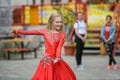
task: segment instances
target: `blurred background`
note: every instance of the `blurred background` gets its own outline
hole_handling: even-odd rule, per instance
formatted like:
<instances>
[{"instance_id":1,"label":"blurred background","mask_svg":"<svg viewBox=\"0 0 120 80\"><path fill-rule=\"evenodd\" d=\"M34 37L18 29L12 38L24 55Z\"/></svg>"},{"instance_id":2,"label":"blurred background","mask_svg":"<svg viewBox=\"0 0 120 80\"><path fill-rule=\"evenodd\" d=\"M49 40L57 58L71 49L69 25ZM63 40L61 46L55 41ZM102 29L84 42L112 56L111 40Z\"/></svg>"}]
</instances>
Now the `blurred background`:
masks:
<instances>
[{"instance_id":1,"label":"blurred background","mask_svg":"<svg viewBox=\"0 0 120 80\"><path fill-rule=\"evenodd\" d=\"M46 27L49 16L53 13L59 13L63 16L64 20L64 26L65 24L64 31L65 31L67 36L69 36L71 29L72 28L75 21L75 13L79 12L83 12L84 14L84 20L86 21L88 29L88 36L85 44L85 48L84 53L89 54L105 54L104 50L100 42L100 36L99 38L100 29L103 23L105 23L105 18L108 14L112 16L113 17L113 21L116 26L117 30L116 35L116 40L115 44L114 55L118 54L119 56L120 52L120 34L119 24L120 26L120 0L0 0L0 50L1 54L0 55L2 58L3 54L3 48L6 48L6 44L4 41L12 38L9 36L9 32L14 29L19 30L17 29L30 30L37 29L41 28ZM27 35L28 36L23 36L20 38L25 39L36 39L39 41L32 43L30 42L29 46L31 47L31 46L35 47L45 42L41 36ZM71 43L70 42L67 38L66 41L65 45L72 45L72 47L75 47L75 42ZM69 53L67 54L74 55L74 51L73 49L72 53ZM8 43L7 46L8 47L10 47L12 43L8 46ZM28 43L24 42L24 46L25 45ZM68 52L64 52L65 54Z\"/></svg>"}]
</instances>

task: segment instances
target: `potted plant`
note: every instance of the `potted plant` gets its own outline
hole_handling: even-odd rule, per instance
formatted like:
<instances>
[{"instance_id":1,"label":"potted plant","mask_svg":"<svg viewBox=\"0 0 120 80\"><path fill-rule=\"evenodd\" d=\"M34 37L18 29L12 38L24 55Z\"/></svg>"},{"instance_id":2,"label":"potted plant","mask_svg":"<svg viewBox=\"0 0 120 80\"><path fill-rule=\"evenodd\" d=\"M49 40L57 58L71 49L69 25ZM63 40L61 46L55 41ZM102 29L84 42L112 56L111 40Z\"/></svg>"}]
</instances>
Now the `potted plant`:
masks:
<instances>
[{"instance_id":1,"label":"potted plant","mask_svg":"<svg viewBox=\"0 0 120 80\"><path fill-rule=\"evenodd\" d=\"M75 55L75 50L76 46L72 44L65 44L64 47L64 51L65 55Z\"/></svg>"},{"instance_id":2,"label":"potted plant","mask_svg":"<svg viewBox=\"0 0 120 80\"><path fill-rule=\"evenodd\" d=\"M75 55L75 51L76 45L75 40L74 29L73 27L70 31L70 32L66 40L66 42L64 46L65 55Z\"/></svg>"}]
</instances>

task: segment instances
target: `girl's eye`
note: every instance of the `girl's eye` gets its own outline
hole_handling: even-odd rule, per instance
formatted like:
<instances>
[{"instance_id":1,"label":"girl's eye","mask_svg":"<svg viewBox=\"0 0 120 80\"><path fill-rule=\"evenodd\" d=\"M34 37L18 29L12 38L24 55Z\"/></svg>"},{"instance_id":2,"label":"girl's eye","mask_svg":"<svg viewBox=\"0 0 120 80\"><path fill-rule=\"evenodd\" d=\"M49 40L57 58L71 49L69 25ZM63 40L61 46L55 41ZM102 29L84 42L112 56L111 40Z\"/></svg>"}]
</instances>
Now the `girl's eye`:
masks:
<instances>
[{"instance_id":1,"label":"girl's eye","mask_svg":"<svg viewBox=\"0 0 120 80\"><path fill-rule=\"evenodd\" d=\"M55 23L64 23L62 21L58 21Z\"/></svg>"},{"instance_id":2,"label":"girl's eye","mask_svg":"<svg viewBox=\"0 0 120 80\"><path fill-rule=\"evenodd\" d=\"M62 21L59 23L64 23Z\"/></svg>"}]
</instances>

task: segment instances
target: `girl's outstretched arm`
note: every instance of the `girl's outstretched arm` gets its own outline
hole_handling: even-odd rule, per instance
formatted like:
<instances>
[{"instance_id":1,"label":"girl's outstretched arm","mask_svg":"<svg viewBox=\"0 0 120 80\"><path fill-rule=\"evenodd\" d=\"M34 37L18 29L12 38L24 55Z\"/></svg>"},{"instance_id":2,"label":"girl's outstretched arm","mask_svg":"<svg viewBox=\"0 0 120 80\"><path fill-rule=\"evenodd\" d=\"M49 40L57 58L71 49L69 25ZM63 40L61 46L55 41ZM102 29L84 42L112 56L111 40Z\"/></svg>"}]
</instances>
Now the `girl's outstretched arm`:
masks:
<instances>
[{"instance_id":1,"label":"girl's outstretched arm","mask_svg":"<svg viewBox=\"0 0 120 80\"><path fill-rule=\"evenodd\" d=\"M31 35L42 35L45 31L45 29L42 29L38 30L13 30L12 33L18 34Z\"/></svg>"}]
</instances>

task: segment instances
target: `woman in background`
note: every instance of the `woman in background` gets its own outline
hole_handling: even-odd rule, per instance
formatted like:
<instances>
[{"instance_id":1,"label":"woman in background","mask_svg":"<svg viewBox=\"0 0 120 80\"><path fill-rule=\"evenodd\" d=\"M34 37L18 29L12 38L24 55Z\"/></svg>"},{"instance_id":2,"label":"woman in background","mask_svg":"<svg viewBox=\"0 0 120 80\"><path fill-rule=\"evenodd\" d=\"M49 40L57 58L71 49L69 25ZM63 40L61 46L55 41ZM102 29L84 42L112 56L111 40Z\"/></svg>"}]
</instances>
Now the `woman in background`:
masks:
<instances>
[{"instance_id":1,"label":"woman in background","mask_svg":"<svg viewBox=\"0 0 120 80\"><path fill-rule=\"evenodd\" d=\"M84 18L83 13L79 12L76 14L77 21L76 19L76 22L74 24L75 33L76 37L75 36L76 46L76 55L77 69L80 70L84 70L85 68L85 67L82 63L82 58L84 46L87 35L87 26L83 18Z\"/></svg>"},{"instance_id":2,"label":"woman in background","mask_svg":"<svg viewBox=\"0 0 120 80\"><path fill-rule=\"evenodd\" d=\"M106 51L109 56L109 62L107 68L109 71L112 67L112 63L114 63L114 65L113 69L116 70L118 69L118 64L117 64L115 59L112 53L113 53L114 48L115 36L116 30L115 26L112 22L112 17L109 15L107 15L106 18L106 24L103 25L101 29L100 36L102 40L101 40L105 47Z\"/></svg>"}]
</instances>

